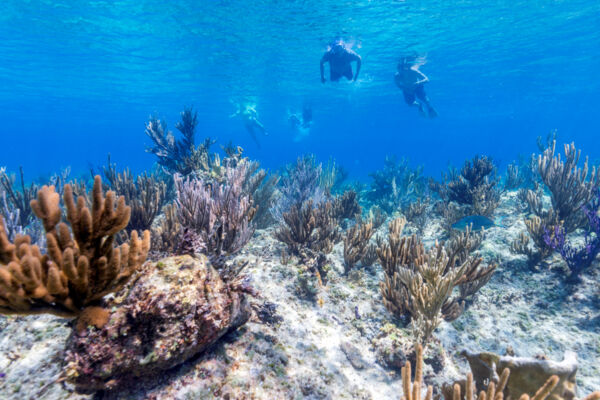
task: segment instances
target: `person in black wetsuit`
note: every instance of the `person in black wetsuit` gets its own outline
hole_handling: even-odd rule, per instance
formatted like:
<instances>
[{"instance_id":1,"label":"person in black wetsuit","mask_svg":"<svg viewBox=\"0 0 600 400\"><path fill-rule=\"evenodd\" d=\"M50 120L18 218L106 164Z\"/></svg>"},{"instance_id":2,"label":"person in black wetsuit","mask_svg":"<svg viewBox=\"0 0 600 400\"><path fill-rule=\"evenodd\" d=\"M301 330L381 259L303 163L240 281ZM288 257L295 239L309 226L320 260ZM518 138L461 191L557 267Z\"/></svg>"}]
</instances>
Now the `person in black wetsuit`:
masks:
<instances>
[{"instance_id":1,"label":"person in black wetsuit","mask_svg":"<svg viewBox=\"0 0 600 400\"><path fill-rule=\"evenodd\" d=\"M338 81L341 77L345 77L349 80L356 81L360 72L361 64L361 57L353 51L345 46L344 41L338 40L332 44L329 50L325 52L320 62L321 83L325 83L326 81L324 73L324 64L329 62L330 70L330 81ZM351 63L356 61L356 73L353 74Z\"/></svg>"},{"instance_id":2,"label":"person in black wetsuit","mask_svg":"<svg viewBox=\"0 0 600 400\"><path fill-rule=\"evenodd\" d=\"M424 90L424 84L430 81L419 69L420 65L416 57L403 57L397 67L398 72L395 75L395 83L403 92L405 102L410 106L414 106L418 107L421 114L430 118L434 118L438 115L436 111L432 106L429 99ZM424 104L428 109L426 114Z\"/></svg>"}]
</instances>

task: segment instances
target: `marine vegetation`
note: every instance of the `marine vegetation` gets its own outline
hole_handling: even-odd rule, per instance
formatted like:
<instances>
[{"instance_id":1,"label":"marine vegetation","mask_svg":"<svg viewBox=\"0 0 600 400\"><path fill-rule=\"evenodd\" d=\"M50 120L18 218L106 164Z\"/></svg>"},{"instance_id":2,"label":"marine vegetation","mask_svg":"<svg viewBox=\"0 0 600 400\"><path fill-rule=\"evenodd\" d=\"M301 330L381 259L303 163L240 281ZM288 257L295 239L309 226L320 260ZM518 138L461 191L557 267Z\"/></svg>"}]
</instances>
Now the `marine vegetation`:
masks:
<instances>
[{"instance_id":1,"label":"marine vegetation","mask_svg":"<svg viewBox=\"0 0 600 400\"><path fill-rule=\"evenodd\" d=\"M283 215L291 210L294 205L297 208L310 199L312 206L317 206L327 199L328 194L325 188L320 185L322 177L322 165L316 161L316 157L308 155L303 157L299 157L295 163L287 165L284 172L281 176L278 187L279 191L278 199L272 209L273 216L278 221L283 221Z\"/></svg>"},{"instance_id":2,"label":"marine vegetation","mask_svg":"<svg viewBox=\"0 0 600 400\"><path fill-rule=\"evenodd\" d=\"M251 221L255 213L255 209L250 195L243 192L243 186L250 167L249 163L245 161L240 163L235 167L226 167L225 181L219 184L207 182L201 178L183 177L179 175L174 176L177 195L175 202L177 219L181 227L180 246L178 252L183 253L199 253L206 254L214 265L223 265L226 258L240 250L247 243L254 231Z\"/></svg>"},{"instance_id":3,"label":"marine vegetation","mask_svg":"<svg viewBox=\"0 0 600 400\"><path fill-rule=\"evenodd\" d=\"M406 219L396 219L389 224L388 243L384 243L376 250L384 272L384 280L380 283L381 292L385 306L396 318L411 317L413 325L413 334L420 343L426 344L441 321L442 317L448 320L456 319L464 309L466 298L476 293L491 277L496 268L494 264L481 268L482 259L469 255L472 244L469 230L459 237L454 243L447 247L437 242L434 247L426 251L423 244L416 236L402 238L401 233L406 223ZM462 284L459 296L451 298L453 288Z\"/></svg>"},{"instance_id":4,"label":"marine vegetation","mask_svg":"<svg viewBox=\"0 0 600 400\"><path fill-rule=\"evenodd\" d=\"M147 123L145 133L154 142L154 146L147 149L147 151L155 155L158 159L158 164L171 174L179 173L185 176L195 171L201 170L206 171L210 171L215 161L214 155L209 154L210 146L215 143L208 137L199 147L195 145L195 138L197 123L197 113L190 108L186 108L181 114L181 121L176 124L176 128L180 131L182 138L177 140L173 133L168 130L166 122L159 120L156 116L152 116Z\"/></svg>"},{"instance_id":5,"label":"marine vegetation","mask_svg":"<svg viewBox=\"0 0 600 400\"><path fill-rule=\"evenodd\" d=\"M579 282L580 274L588 268L600 252L600 217L597 215L600 210L600 190L596 198L587 206L583 206L583 211L587 218L588 222L588 227L585 232L583 245L578 246L568 242L566 230L561 224L555 225L553 232L546 228L543 237L546 244L559 253L568 266L569 270L568 282Z\"/></svg>"},{"instance_id":6,"label":"marine vegetation","mask_svg":"<svg viewBox=\"0 0 600 400\"><path fill-rule=\"evenodd\" d=\"M471 160L465 161L460 173L451 175L451 179L446 183L442 193L442 198L447 202L453 201L460 205L467 206L469 216L475 214L477 215L491 216L498 205L500 194L498 187L498 179L496 176L496 168L490 157L477 155Z\"/></svg>"},{"instance_id":7,"label":"marine vegetation","mask_svg":"<svg viewBox=\"0 0 600 400\"><path fill-rule=\"evenodd\" d=\"M568 234L579 228L584 227L587 222L583 207L593 199L600 184L600 180L594 167L590 172L587 158L582 168L578 167L581 152L576 149L573 143L564 145L564 162L559 154L555 156L556 140L542 154L538 156L538 170L542 180L549 192L552 206L548 208L544 208L541 191L528 190L526 197L528 208L534 215L525 220L528 236L523 233L513 242L512 250L519 254L525 254L528 258L530 265L534 265L543 260L551 254L552 248L544 238L546 231L554 231L558 224ZM533 240L533 247L529 246L529 240Z\"/></svg>"},{"instance_id":8,"label":"marine vegetation","mask_svg":"<svg viewBox=\"0 0 600 400\"><path fill-rule=\"evenodd\" d=\"M166 197L167 185L155 174L144 173L134 178L130 170L126 169L119 174L116 170L116 164L111 164L109 157L108 164L104 169L104 175L110 187L119 196L123 196L126 203L131 209L131 213L129 223L125 229L129 233L135 230L148 230L152 227L152 223L160 212L166 201Z\"/></svg>"},{"instance_id":9,"label":"marine vegetation","mask_svg":"<svg viewBox=\"0 0 600 400\"><path fill-rule=\"evenodd\" d=\"M4 168L0 168L0 184L12 207L19 210L19 214L18 217L20 226L25 227L30 223L33 216L33 212L29 203L34 199L39 188L35 183L31 183L28 187L25 183L23 168L19 167L19 176L20 190L15 187L15 177L7 174Z\"/></svg>"},{"instance_id":10,"label":"marine vegetation","mask_svg":"<svg viewBox=\"0 0 600 400\"><path fill-rule=\"evenodd\" d=\"M435 392L440 392L444 400L498 400L502 399L537 400L544 400L548 398L559 400L575 397L575 383L574 378L577 365L569 353L561 363L545 360L531 359L512 357L502 357L489 353L476 354L467 352L462 352L468 359L471 369L465 378L451 384L445 384L440 388L436 388ZM402 400L420 400L424 386L423 369L423 347L417 343L415 351L415 370L412 374L411 362L407 361L401 371L403 394ZM429 384L426 391L425 400L433 400L434 388ZM582 400L596 400L600 398L600 392L593 392Z\"/></svg>"},{"instance_id":11,"label":"marine vegetation","mask_svg":"<svg viewBox=\"0 0 600 400\"><path fill-rule=\"evenodd\" d=\"M408 160L403 158L399 162L396 157L386 157L384 161L384 168L375 172L370 174L372 181L366 195L367 199L373 204L378 206L387 213L391 213L398 209L401 205L412 197L417 197L421 196L425 188L425 180L422 175L422 166L415 169L410 168Z\"/></svg>"},{"instance_id":12,"label":"marine vegetation","mask_svg":"<svg viewBox=\"0 0 600 400\"><path fill-rule=\"evenodd\" d=\"M136 231L132 232L129 244L113 247L114 236L128 224L131 209L126 206L123 196L115 200L115 193L110 191L103 196L101 179L97 176L94 182L91 211L86 205L83 198L79 197L76 202L70 185L65 185L64 201L67 211L66 218L70 225L60 222L62 214L59 204L59 197L53 186L44 186L38 191L36 200L32 200L31 207L35 214L43 223L47 239L47 248L44 255L37 246L31 245L29 236L16 236L14 243L9 241L2 222L0 231L0 312L4 314L28 314L47 313L71 317L80 315L86 307L97 305L105 295L120 289L145 260L150 244L150 235L146 230L140 239Z\"/></svg>"},{"instance_id":13,"label":"marine vegetation","mask_svg":"<svg viewBox=\"0 0 600 400\"><path fill-rule=\"evenodd\" d=\"M347 274L357 263L362 261L367 255L369 248L369 242L373 233L373 224L369 222L367 223L357 223L347 230L343 241L344 243L344 248L343 252L345 273ZM365 264L369 264L370 256Z\"/></svg>"}]
</instances>

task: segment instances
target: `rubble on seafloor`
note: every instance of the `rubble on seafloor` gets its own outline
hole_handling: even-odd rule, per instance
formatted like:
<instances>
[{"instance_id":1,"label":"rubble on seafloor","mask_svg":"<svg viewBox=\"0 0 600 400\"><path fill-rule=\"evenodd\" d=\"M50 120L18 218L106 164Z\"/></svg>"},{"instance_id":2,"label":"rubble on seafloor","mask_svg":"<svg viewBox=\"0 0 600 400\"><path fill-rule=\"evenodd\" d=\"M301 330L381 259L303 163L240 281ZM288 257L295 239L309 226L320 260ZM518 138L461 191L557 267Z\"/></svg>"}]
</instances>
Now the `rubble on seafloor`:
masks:
<instances>
[{"instance_id":1,"label":"rubble on seafloor","mask_svg":"<svg viewBox=\"0 0 600 400\"><path fill-rule=\"evenodd\" d=\"M131 380L117 391L101 393L103 398L128 399L398 399L401 391L400 367L413 356L410 326L393 319L383 306L379 292L381 269L378 264L343 275L342 246L338 244L330 256L331 268L326 286L319 289L318 302L297 295L298 259L283 260L280 256L283 245L275 240L269 230L260 230L236 258L250 262L245 271L260 296L256 298L247 297L253 314L246 324L226 334L209 349L166 371L145 380ZM579 394L587 394L600 387L600 367L596 362L600 354L600 336L598 332L597 291L598 269L590 269L577 287L570 291L564 286L558 273L550 268L531 273L524 258L510 253L510 243L524 228L522 215L514 214L515 192L506 192L496 213L502 217L502 227L487 230L480 252L485 259L499 261L499 267L489 283L480 290L476 299L456 321L441 323L425 353L424 381L437 387L463 377L468 370L467 361L459 355L461 351L507 353L530 357L541 355L560 361L565 351L576 352L578 361L577 381ZM47 315L20 317L0 317L0 392L5 399L91 399L94 395L77 394L74 387L63 379L65 371L65 351L71 331L71 321ZM439 222L433 218L424 231L424 238L430 245L439 235ZM550 260L549 265L559 266L561 261L557 258Z\"/></svg>"}]
</instances>

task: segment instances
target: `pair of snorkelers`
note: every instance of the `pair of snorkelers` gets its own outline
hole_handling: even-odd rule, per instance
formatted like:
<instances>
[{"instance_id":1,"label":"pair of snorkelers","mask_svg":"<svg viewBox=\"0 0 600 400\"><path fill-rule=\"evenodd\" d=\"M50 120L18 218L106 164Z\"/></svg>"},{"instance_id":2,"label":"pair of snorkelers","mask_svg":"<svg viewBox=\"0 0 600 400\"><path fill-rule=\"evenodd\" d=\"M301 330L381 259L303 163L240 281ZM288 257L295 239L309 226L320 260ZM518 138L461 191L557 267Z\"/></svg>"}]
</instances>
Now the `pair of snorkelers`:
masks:
<instances>
[{"instance_id":1,"label":"pair of snorkelers","mask_svg":"<svg viewBox=\"0 0 600 400\"><path fill-rule=\"evenodd\" d=\"M430 80L418 68L425 63L422 59L414 56L410 57L403 57L397 67L398 71L395 75L395 84L403 91L404 99L408 105L418 107L421 114L430 118L435 118L437 114L424 90L424 85ZM354 82L357 80L361 68L362 62L361 57L352 50L348 48L342 40L336 40L324 54L321 59L320 64L321 82L325 84L324 64L329 62L330 70L330 81L338 81L343 77ZM352 62L356 62L356 72L354 75L351 64Z\"/></svg>"}]
</instances>

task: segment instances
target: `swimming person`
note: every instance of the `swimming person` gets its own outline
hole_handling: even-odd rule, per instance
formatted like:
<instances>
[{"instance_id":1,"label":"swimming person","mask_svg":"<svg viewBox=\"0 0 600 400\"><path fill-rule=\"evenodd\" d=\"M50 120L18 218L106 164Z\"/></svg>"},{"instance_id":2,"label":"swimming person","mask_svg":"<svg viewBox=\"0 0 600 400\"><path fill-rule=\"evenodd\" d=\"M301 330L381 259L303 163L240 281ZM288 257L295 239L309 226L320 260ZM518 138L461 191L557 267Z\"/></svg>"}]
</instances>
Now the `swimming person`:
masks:
<instances>
[{"instance_id":1,"label":"swimming person","mask_svg":"<svg viewBox=\"0 0 600 400\"><path fill-rule=\"evenodd\" d=\"M264 136L269 135L264 126L258 119L258 114L256 110L256 105L252 104L246 104L242 107L238 106L238 110L233 114L229 117L241 117L244 123L246 129L249 133L259 148L260 148L260 142L259 142L256 134L256 130L260 131Z\"/></svg>"},{"instance_id":2,"label":"swimming person","mask_svg":"<svg viewBox=\"0 0 600 400\"><path fill-rule=\"evenodd\" d=\"M309 136L310 129L312 122L312 108L305 106L303 109L302 114L297 113L295 114L288 110L288 121L294 133L294 142L298 142Z\"/></svg>"},{"instance_id":3,"label":"swimming person","mask_svg":"<svg viewBox=\"0 0 600 400\"><path fill-rule=\"evenodd\" d=\"M347 78L349 80L356 81L361 67L361 57L346 46L342 40L336 40L331 46L329 50L324 53L320 62L321 83L325 83L326 81L324 74L324 64L328 61L330 69L330 81L338 81L342 76ZM356 63L356 74L353 74L351 63L355 61Z\"/></svg>"},{"instance_id":4,"label":"swimming person","mask_svg":"<svg viewBox=\"0 0 600 400\"><path fill-rule=\"evenodd\" d=\"M424 88L424 84L430 81L418 68L424 63L417 62L417 57L403 57L397 66L398 71L395 75L395 82L398 87L402 89L405 101L410 106L418 106L420 112L423 116L427 116L423 105L427 106L428 114L429 118L435 118L438 114L431 105L430 100L426 94Z\"/></svg>"},{"instance_id":5,"label":"swimming person","mask_svg":"<svg viewBox=\"0 0 600 400\"><path fill-rule=\"evenodd\" d=\"M305 105L303 106L302 119L302 126L307 129L311 127L312 121L312 109L309 105Z\"/></svg>"}]
</instances>

